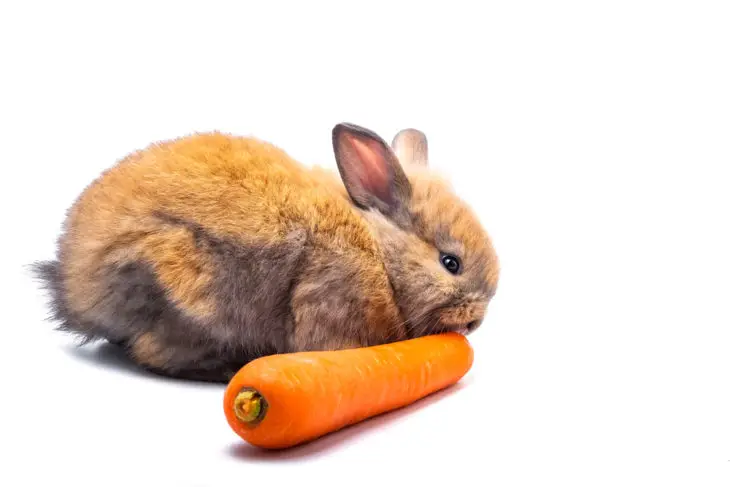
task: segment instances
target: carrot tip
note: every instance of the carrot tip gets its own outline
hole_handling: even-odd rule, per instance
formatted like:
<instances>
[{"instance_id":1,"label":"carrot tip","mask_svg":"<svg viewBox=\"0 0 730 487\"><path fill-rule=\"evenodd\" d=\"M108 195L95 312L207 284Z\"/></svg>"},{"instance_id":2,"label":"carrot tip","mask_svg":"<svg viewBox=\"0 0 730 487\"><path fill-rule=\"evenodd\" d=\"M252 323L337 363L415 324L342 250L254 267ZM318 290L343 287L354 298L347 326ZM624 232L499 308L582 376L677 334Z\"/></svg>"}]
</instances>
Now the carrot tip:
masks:
<instances>
[{"instance_id":1,"label":"carrot tip","mask_svg":"<svg viewBox=\"0 0 730 487\"><path fill-rule=\"evenodd\" d=\"M235 416L242 422L250 426L257 424L262 421L266 413L267 407L267 402L259 392L252 388L248 387L243 387L236 396L233 403Z\"/></svg>"}]
</instances>

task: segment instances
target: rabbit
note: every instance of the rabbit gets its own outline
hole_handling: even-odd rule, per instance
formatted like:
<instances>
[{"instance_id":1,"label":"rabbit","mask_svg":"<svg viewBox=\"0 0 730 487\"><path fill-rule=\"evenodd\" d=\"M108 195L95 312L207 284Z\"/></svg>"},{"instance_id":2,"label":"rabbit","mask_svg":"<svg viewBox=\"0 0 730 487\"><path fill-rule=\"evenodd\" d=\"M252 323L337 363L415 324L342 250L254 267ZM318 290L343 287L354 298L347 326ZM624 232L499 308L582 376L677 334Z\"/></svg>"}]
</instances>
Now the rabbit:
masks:
<instances>
[{"instance_id":1,"label":"rabbit","mask_svg":"<svg viewBox=\"0 0 730 487\"><path fill-rule=\"evenodd\" d=\"M275 145L259 139L214 131L193 133L149 145L117 161L87 186L66 212L53 259L34 263L34 272L49 293L50 320L58 322L57 330L71 333L85 343L103 339L119 347L140 369L167 377L200 381L227 382L247 362L271 354L366 347L448 331L470 334L480 326L498 285L499 263L492 241L473 212L454 192L449 182L430 168L426 135L416 128L401 129L389 143L370 129L344 122L332 127L331 138L336 168L306 167Z\"/></svg>"}]
</instances>

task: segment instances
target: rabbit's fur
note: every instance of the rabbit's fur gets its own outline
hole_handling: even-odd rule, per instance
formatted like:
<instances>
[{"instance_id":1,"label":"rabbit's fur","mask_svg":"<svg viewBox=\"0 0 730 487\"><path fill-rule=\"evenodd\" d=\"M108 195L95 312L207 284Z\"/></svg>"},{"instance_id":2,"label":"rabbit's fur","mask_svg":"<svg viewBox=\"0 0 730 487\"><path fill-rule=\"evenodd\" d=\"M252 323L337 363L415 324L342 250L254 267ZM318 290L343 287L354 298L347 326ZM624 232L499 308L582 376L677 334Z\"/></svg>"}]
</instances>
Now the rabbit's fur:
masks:
<instances>
[{"instance_id":1,"label":"rabbit's fur","mask_svg":"<svg viewBox=\"0 0 730 487\"><path fill-rule=\"evenodd\" d=\"M447 330L470 332L480 324L498 283L499 264L490 240L473 213L429 167L426 136L413 128L399 132L390 145L374 132L352 124L338 124L332 131L332 141L339 174L301 165L276 146L260 140L217 133L196 134L152 145L123 159L86 188L68 212L58 244L57 260L38 263L36 269L51 293L54 316L61 328L87 340L104 339L124 347L139 365L161 374L199 380L227 381L245 363L262 355L308 350L337 349L375 345ZM461 267L455 275L440 260L444 252L460 258Z\"/></svg>"}]
</instances>

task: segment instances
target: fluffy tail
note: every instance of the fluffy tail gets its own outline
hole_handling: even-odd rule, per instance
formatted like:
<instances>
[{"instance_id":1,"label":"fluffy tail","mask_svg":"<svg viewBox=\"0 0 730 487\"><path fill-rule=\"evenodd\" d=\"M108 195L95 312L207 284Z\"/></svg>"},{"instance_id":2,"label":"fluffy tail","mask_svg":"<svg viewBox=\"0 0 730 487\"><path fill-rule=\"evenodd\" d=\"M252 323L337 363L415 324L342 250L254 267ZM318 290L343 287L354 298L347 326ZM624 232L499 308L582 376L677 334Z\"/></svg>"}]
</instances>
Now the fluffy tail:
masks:
<instances>
[{"instance_id":1,"label":"fluffy tail","mask_svg":"<svg viewBox=\"0 0 730 487\"><path fill-rule=\"evenodd\" d=\"M56 260L34 262L31 266L31 270L36 279L49 294L49 303L50 311L49 320L58 322L57 330L72 333L80 337L83 344L94 341L99 338L93 334L89 333L89 327L82 326L82 323L77 319L69 308L66 301L60 262Z\"/></svg>"}]
</instances>

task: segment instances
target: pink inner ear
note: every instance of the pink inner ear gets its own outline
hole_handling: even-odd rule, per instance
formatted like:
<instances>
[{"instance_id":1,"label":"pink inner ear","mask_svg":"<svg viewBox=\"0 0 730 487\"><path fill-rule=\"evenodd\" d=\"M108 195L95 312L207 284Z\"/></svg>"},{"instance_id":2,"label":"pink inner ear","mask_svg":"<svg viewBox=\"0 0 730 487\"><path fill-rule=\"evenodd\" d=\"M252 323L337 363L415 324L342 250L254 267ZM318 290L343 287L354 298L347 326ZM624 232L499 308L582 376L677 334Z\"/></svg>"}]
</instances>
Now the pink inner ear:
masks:
<instances>
[{"instance_id":1,"label":"pink inner ear","mask_svg":"<svg viewBox=\"0 0 730 487\"><path fill-rule=\"evenodd\" d=\"M350 142L358 157L363 162L363 170L357 172L363 186L369 191L382 198L386 195L389 187L389 177L387 169L387 162L380 146L376 141L366 141L355 137L351 137Z\"/></svg>"}]
</instances>

